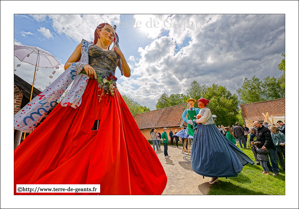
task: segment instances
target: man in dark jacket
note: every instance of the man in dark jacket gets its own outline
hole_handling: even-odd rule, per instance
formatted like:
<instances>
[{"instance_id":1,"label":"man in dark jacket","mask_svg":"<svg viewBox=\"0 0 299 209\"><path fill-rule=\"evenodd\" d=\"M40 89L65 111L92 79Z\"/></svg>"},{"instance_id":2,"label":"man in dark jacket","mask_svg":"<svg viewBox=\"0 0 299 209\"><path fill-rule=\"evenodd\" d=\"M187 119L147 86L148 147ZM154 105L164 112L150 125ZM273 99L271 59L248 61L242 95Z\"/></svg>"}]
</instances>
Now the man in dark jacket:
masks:
<instances>
[{"instance_id":1,"label":"man in dark jacket","mask_svg":"<svg viewBox=\"0 0 299 209\"><path fill-rule=\"evenodd\" d=\"M170 145L173 145L173 137L174 139L172 130L171 128L169 133L170 139Z\"/></svg>"},{"instance_id":2,"label":"man in dark jacket","mask_svg":"<svg viewBox=\"0 0 299 209\"><path fill-rule=\"evenodd\" d=\"M256 120L253 124L253 125L257 130L256 135L257 139L254 141L259 141L263 143L263 145L262 149L265 150L269 150L269 152L271 163L273 168L274 176L277 176L279 171L277 158L276 155L276 151L275 146L272 140L270 130L262 125L257 121ZM255 142L251 142L252 146L254 143ZM270 164L268 166L270 169Z\"/></svg>"},{"instance_id":3,"label":"man in dark jacket","mask_svg":"<svg viewBox=\"0 0 299 209\"><path fill-rule=\"evenodd\" d=\"M244 130L240 125L239 127L239 123L236 123L234 129L233 128L233 133L235 137L239 142L240 146L240 148L244 148L242 146L243 143L245 149L246 147L246 141L244 135Z\"/></svg>"},{"instance_id":4,"label":"man in dark jacket","mask_svg":"<svg viewBox=\"0 0 299 209\"><path fill-rule=\"evenodd\" d=\"M280 120L276 122L280 125L279 131L285 135L285 124Z\"/></svg>"}]
</instances>

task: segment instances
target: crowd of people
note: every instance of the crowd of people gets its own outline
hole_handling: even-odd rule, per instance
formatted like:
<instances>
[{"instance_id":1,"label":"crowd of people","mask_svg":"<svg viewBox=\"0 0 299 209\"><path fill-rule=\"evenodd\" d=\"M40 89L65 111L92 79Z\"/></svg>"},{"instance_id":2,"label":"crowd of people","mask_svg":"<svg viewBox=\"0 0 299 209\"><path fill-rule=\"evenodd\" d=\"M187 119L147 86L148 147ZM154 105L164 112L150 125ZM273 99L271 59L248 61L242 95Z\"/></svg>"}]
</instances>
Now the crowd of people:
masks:
<instances>
[{"instance_id":1,"label":"crowd of people","mask_svg":"<svg viewBox=\"0 0 299 209\"><path fill-rule=\"evenodd\" d=\"M246 125L240 126L239 122L234 125L225 127L222 124L217 127L220 133L224 135L227 139L237 146L239 143L240 148L251 149L254 155L255 160L257 165L261 165L263 168L263 174L270 175L270 171L273 172L273 175L277 176L279 173L278 162L285 171L285 124L280 120L275 124L269 124L265 122L262 124L257 121L254 122L253 127L248 128ZM175 128L174 133L170 127L169 131L167 135L167 128L163 128L163 133L158 132L157 129L152 128L151 134L153 145L153 150L161 150L161 143L163 143L164 148L164 152L165 158L169 158L168 151L168 145L176 145L179 149L178 143L180 140L183 145L182 153L186 152L188 148L188 144L183 142L188 138L181 138L174 135L179 131ZM183 130L184 126L180 129Z\"/></svg>"},{"instance_id":2,"label":"crowd of people","mask_svg":"<svg viewBox=\"0 0 299 209\"><path fill-rule=\"evenodd\" d=\"M236 145L239 143L240 148L247 148L252 150L257 165L261 165L263 168L263 174L270 175L271 170L276 177L279 173L278 162L279 162L283 170L285 170L285 124L280 120L275 124L269 124L266 122L261 123L257 121L253 122L253 127L249 128L245 125L242 127L237 123L231 127L230 126L224 127L223 125L219 125L218 128L219 132Z\"/></svg>"},{"instance_id":3,"label":"crowd of people","mask_svg":"<svg viewBox=\"0 0 299 209\"><path fill-rule=\"evenodd\" d=\"M174 145L174 139L177 147L178 148L179 137L173 135L177 133L177 129L174 130L174 134L171 128L168 134L169 134L169 139L166 132L167 130L167 128L163 128L163 132L162 134L156 129L152 128L150 132L151 137L154 151L162 150L161 149L161 141L162 141L164 148L164 152L165 158L169 158L168 151L168 143L170 142L170 145ZM170 138L170 141L169 140Z\"/></svg>"}]
</instances>

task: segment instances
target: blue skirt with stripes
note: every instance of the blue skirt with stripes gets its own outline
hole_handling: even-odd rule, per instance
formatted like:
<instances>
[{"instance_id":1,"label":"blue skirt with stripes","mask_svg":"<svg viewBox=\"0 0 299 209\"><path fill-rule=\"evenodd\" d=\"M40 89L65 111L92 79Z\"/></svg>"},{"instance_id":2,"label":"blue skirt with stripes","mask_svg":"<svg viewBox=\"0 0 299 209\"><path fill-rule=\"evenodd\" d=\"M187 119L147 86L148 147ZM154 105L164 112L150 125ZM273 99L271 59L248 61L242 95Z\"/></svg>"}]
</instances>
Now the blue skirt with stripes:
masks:
<instances>
[{"instance_id":1,"label":"blue skirt with stripes","mask_svg":"<svg viewBox=\"0 0 299 209\"><path fill-rule=\"evenodd\" d=\"M197 173L204 176L213 177L236 177L247 163L254 164L254 162L243 152L234 144L221 134L217 128L214 124L210 125L205 125L199 124L195 133L193 141L191 156L191 165L193 170Z\"/></svg>"}]
</instances>

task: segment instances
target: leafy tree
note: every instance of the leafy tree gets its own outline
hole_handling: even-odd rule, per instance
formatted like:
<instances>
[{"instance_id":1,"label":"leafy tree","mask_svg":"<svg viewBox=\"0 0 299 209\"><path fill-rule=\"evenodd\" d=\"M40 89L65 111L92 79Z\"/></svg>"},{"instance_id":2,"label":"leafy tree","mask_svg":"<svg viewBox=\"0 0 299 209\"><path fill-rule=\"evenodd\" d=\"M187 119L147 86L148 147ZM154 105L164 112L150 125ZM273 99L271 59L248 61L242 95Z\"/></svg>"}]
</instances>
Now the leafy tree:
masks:
<instances>
[{"instance_id":1,"label":"leafy tree","mask_svg":"<svg viewBox=\"0 0 299 209\"><path fill-rule=\"evenodd\" d=\"M237 95L233 94L232 96L231 92L226 89L226 87L213 84L212 86L207 88L204 93L203 97L210 100L208 106L211 110L212 114L216 115L217 117L217 122L215 122L219 125L223 125L225 126L234 124L237 120L237 116L239 108L238 107L238 99Z\"/></svg>"},{"instance_id":2,"label":"leafy tree","mask_svg":"<svg viewBox=\"0 0 299 209\"><path fill-rule=\"evenodd\" d=\"M170 106L179 105L177 104L185 103L186 99L187 101L187 96L186 96L183 94L171 94L168 99L169 105Z\"/></svg>"},{"instance_id":3,"label":"leafy tree","mask_svg":"<svg viewBox=\"0 0 299 209\"><path fill-rule=\"evenodd\" d=\"M255 102L264 101L263 96L262 87L262 83L264 83L254 76L253 77L251 80L247 78L246 77L244 81L242 87L237 90L237 94L238 94L243 104L251 103Z\"/></svg>"},{"instance_id":4,"label":"leafy tree","mask_svg":"<svg viewBox=\"0 0 299 209\"><path fill-rule=\"evenodd\" d=\"M283 52L282 55L284 57L279 65L278 64L278 69L283 72L283 74L278 80L278 82L282 89L285 90L285 55Z\"/></svg>"},{"instance_id":5,"label":"leafy tree","mask_svg":"<svg viewBox=\"0 0 299 209\"><path fill-rule=\"evenodd\" d=\"M280 84L276 78L267 76L269 77L265 78L262 84L262 89L263 96L265 100L271 100L281 98L285 96L285 92L284 88L282 88Z\"/></svg>"},{"instance_id":6,"label":"leafy tree","mask_svg":"<svg viewBox=\"0 0 299 209\"><path fill-rule=\"evenodd\" d=\"M237 118L236 122L238 122L240 126L243 126L244 124L244 122L241 109L238 111L238 113L236 117Z\"/></svg>"},{"instance_id":7,"label":"leafy tree","mask_svg":"<svg viewBox=\"0 0 299 209\"><path fill-rule=\"evenodd\" d=\"M150 111L150 109L145 106L142 106L131 98L125 95L122 96L130 111L133 116L133 117L137 114Z\"/></svg>"},{"instance_id":8,"label":"leafy tree","mask_svg":"<svg viewBox=\"0 0 299 209\"><path fill-rule=\"evenodd\" d=\"M160 109L162 108L169 107L170 105L168 100L169 96L165 93L163 93L160 98L159 98L157 103L156 105L156 109Z\"/></svg>"},{"instance_id":9,"label":"leafy tree","mask_svg":"<svg viewBox=\"0 0 299 209\"><path fill-rule=\"evenodd\" d=\"M196 100L200 99L205 93L207 89L207 86L205 85L201 85L196 81L194 80L189 87L187 91L187 99L185 101L190 98L192 98ZM195 103L195 107L198 107L197 103Z\"/></svg>"}]
</instances>

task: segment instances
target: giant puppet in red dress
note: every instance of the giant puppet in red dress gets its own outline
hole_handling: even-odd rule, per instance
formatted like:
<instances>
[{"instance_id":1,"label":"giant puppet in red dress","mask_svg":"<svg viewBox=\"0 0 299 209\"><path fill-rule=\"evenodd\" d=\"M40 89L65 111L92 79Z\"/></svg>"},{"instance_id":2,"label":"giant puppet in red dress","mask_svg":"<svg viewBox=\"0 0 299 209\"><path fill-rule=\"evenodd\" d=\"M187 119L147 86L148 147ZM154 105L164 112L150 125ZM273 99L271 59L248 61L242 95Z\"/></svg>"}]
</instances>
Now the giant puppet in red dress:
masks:
<instances>
[{"instance_id":1,"label":"giant puppet in red dress","mask_svg":"<svg viewBox=\"0 0 299 209\"><path fill-rule=\"evenodd\" d=\"M105 50L102 44L113 36L114 30L109 24L102 24L97 27L95 35L103 35L93 44L89 43L87 49L89 60L89 65L84 65L84 70L89 77L86 81L87 85L83 94L78 96L79 100L71 102L60 102L46 118L15 150L14 157L14 172L15 194L22 194L16 192L16 184L100 184L102 191L98 194L111 195L153 195L162 194L167 182L167 176L156 154L139 129L132 115L117 89L113 85L105 87L107 80L116 80L114 75L117 64L117 56L120 50ZM93 68L97 74L98 79L92 79ZM76 95L76 89L65 97ZM96 122L97 130L92 130ZM121 56L122 61L126 64L123 56ZM98 80L104 82L99 85ZM105 37L105 33L111 36ZM27 116L25 123L29 121ZM71 98L65 98L66 101Z\"/></svg>"}]
</instances>

